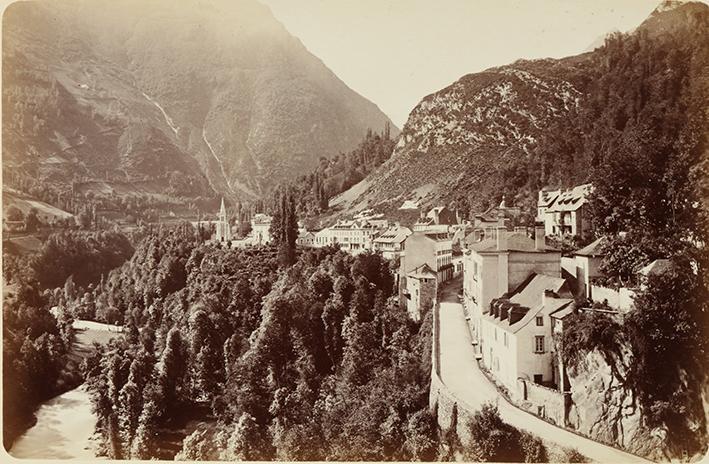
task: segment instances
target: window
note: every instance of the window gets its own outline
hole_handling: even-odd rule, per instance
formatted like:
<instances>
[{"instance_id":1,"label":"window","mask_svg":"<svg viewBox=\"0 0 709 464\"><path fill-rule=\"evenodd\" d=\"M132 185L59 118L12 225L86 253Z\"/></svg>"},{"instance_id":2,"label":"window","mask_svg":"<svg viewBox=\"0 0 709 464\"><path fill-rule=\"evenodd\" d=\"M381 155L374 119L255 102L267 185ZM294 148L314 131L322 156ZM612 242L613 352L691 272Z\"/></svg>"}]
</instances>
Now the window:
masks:
<instances>
[{"instance_id":1,"label":"window","mask_svg":"<svg viewBox=\"0 0 709 464\"><path fill-rule=\"evenodd\" d=\"M538 384L542 384L543 379L543 375L539 374L534 374L534 383Z\"/></svg>"},{"instance_id":2,"label":"window","mask_svg":"<svg viewBox=\"0 0 709 464\"><path fill-rule=\"evenodd\" d=\"M494 332L494 338L496 342L497 340L497 330L495 327Z\"/></svg>"},{"instance_id":3,"label":"window","mask_svg":"<svg viewBox=\"0 0 709 464\"><path fill-rule=\"evenodd\" d=\"M508 341L507 332L504 332L503 334L504 346L507 347L508 345Z\"/></svg>"},{"instance_id":4,"label":"window","mask_svg":"<svg viewBox=\"0 0 709 464\"><path fill-rule=\"evenodd\" d=\"M543 316L536 316L536 325L539 326L543 326Z\"/></svg>"},{"instance_id":5,"label":"window","mask_svg":"<svg viewBox=\"0 0 709 464\"><path fill-rule=\"evenodd\" d=\"M535 336L535 352L539 353L543 353L544 351L544 336Z\"/></svg>"}]
</instances>

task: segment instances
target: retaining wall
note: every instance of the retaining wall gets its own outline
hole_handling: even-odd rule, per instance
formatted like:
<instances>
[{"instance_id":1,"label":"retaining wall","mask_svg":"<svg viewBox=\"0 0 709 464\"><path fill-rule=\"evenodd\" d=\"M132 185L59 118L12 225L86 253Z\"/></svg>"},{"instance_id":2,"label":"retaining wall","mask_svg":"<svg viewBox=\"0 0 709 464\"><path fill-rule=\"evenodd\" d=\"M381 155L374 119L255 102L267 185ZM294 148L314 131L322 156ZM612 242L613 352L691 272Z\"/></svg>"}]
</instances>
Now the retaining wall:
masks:
<instances>
[{"instance_id":1,"label":"retaining wall","mask_svg":"<svg viewBox=\"0 0 709 464\"><path fill-rule=\"evenodd\" d=\"M557 390L530 381L518 379L518 387L521 399L525 397L526 390L526 399L521 402L522 407L532 413L550 421L559 426L564 426L565 422L565 412L566 404L565 395Z\"/></svg>"},{"instance_id":2,"label":"retaining wall","mask_svg":"<svg viewBox=\"0 0 709 464\"><path fill-rule=\"evenodd\" d=\"M620 311L627 312L633 307L633 299L635 295L634 291L630 289L622 287L616 290L611 288L595 285L591 285L591 298L593 301L600 302L607 301L609 306Z\"/></svg>"}]
</instances>

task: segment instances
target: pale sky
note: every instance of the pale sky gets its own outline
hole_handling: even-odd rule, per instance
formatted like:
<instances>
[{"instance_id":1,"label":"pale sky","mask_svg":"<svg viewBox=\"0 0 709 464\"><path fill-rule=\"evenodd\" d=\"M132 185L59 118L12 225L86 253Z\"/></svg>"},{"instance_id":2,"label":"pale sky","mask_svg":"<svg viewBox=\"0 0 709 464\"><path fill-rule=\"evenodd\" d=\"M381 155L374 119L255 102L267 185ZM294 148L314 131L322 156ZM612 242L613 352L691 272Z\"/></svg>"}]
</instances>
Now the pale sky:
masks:
<instances>
[{"instance_id":1,"label":"pale sky","mask_svg":"<svg viewBox=\"0 0 709 464\"><path fill-rule=\"evenodd\" d=\"M425 96L447 86L466 74L509 63L521 58L563 57L580 53L606 33L616 30L625 32L634 29L654 10L661 0L260 0L270 7L275 17L314 54L350 87L376 104L401 128L413 107Z\"/></svg>"}]
</instances>

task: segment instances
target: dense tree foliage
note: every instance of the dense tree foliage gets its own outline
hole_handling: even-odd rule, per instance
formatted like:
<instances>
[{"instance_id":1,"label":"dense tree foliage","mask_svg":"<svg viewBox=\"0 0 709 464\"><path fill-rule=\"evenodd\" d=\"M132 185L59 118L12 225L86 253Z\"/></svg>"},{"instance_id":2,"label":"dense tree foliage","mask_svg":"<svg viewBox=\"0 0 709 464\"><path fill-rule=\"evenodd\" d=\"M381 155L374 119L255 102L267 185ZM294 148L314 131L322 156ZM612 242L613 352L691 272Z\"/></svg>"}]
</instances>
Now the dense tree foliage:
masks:
<instances>
[{"instance_id":1,"label":"dense tree foliage","mask_svg":"<svg viewBox=\"0 0 709 464\"><path fill-rule=\"evenodd\" d=\"M272 220L270 228L270 233L273 243L277 247L278 253L278 258L281 265L285 266L289 266L293 264L295 260L295 256L296 240L298 236L298 223L293 190L290 186L277 189L274 195L272 203Z\"/></svg>"},{"instance_id":2,"label":"dense tree foliage","mask_svg":"<svg viewBox=\"0 0 709 464\"><path fill-rule=\"evenodd\" d=\"M55 318L49 311L49 307L36 282L16 282L11 291L4 296L3 313L3 438L6 450L19 433L31 424L33 411L41 403L60 391L59 382L66 359L66 355L73 341L71 319L66 317Z\"/></svg>"},{"instance_id":3,"label":"dense tree foliage","mask_svg":"<svg viewBox=\"0 0 709 464\"><path fill-rule=\"evenodd\" d=\"M470 434L470 444L463 449L463 455L466 461L489 462L548 462L547 451L540 439L521 431L506 423L502 420L496 407L486 402L466 425Z\"/></svg>"},{"instance_id":4,"label":"dense tree foliage","mask_svg":"<svg viewBox=\"0 0 709 464\"><path fill-rule=\"evenodd\" d=\"M205 424L186 439L181 454L196 459L338 459L343 460L433 458L437 450L436 425L428 411L428 378L430 371L430 318L421 323L411 322L404 311L388 299L393 293L393 278L387 262L374 253L354 257L330 248L304 251L292 266L279 269L277 252L275 248L225 249L204 242L186 229L161 232L144 240L131 260L109 275L93 298L116 309L116 319L131 326L125 341L115 342L87 363L86 370L108 456L116 457L172 457L165 445L165 432L183 420L185 411L202 411Z\"/></svg>"},{"instance_id":5,"label":"dense tree foliage","mask_svg":"<svg viewBox=\"0 0 709 464\"><path fill-rule=\"evenodd\" d=\"M601 268L606 277L604 284L638 287L634 310L623 322L592 314L578 315L565 331L564 340L569 361L595 348L608 356L620 353L624 344L631 348L633 359L626 383L637 395L649 426L665 426L670 430L669 443L691 453L701 450L706 439L694 426L705 421L700 393L708 363L705 341L709 332L707 328L707 257L705 246L708 238L707 171L708 159L706 102L709 95L705 77L709 64L709 32L706 27L668 27L660 34L642 26L634 35L615 34L608 39L600 54L598 81L591 84L586 104L574 124L582 129L576 133L553 135L568 140L572 157L591 166L590 178L595 188L590 205L595 232L608 238L602 247L605 255ZM673 264L669 272L646 281L637 271L657 258L670 258ZM705 11L695 18L700 23L707 20Z\"/></svg>"},{"instance_id":6,"label":"dense tree foliage","mask_svg":"<svg viewBox=\"0 0 709 464\"><path fill-rule=\"evenodd\" d=\"M329 159L322 157L318 166L309 174L300 177L294 183L294 191L296 206L300 215L304 217L314 216L327 210L329 199L346 190L363 179L391 156L396 141L391 139L388 123L381 135L368 130L364 139L357 148L348 153L341 153Z\"/></svg>"},{"instance_id":7,"label":"dense tree foliage","mask_svg":"<svg viewBox=\"0 0 709 464\"><path fill-rule=\"evenodd\" d=\"M134 250L126 236L119 232L96 232L62 231L50 235L37 256L32 259L31 266L37 279L43 288L54 288L63 285L68 277L72 276L75 283L81 286L86 286L90 283L95 283L110 270L119 266L131 256Z\"/></svg>"}]
</instances>

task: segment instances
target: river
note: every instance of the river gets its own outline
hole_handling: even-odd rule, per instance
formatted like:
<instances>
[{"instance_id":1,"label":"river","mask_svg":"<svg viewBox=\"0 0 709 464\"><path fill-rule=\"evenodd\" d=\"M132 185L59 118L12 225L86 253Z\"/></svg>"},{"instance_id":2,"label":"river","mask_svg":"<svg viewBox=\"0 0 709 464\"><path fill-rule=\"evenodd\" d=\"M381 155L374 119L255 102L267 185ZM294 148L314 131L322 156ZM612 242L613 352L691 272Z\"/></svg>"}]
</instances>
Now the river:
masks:
<instances>
[{"instance_id":1,"label":"river","mask_svg":"<svg viewBox=\"0 0 709 464\"><path fill-rule=\"evenodd\" d=\"M37 423L17 439L10 450L10 454L14 457L24 459L95 459L95 453L97 445L96 440L92 440L95 427L95 418L91 411L91 403L89 394L82 385L44 403L36 413Z\"/></svg>"},{"instance_id":2,"label":"river","mask_svg":"<svg viewBox=\"0 0 709 464\"><path fill-rule=\"evenodd\" d=\"M10 450L10 455L17 458L32 459L96 459L95 454L98 442L93 438L96 420L92 412L90 396L83 384L43 403L36 412L36 423L15 441ZM72 354L81 357L88 356L93 350L93 341L104 345L112 338L120 335L122 328L117 326L82 320L77 320L72 324L77 334Z\"/></svg>"}]
</instances>

